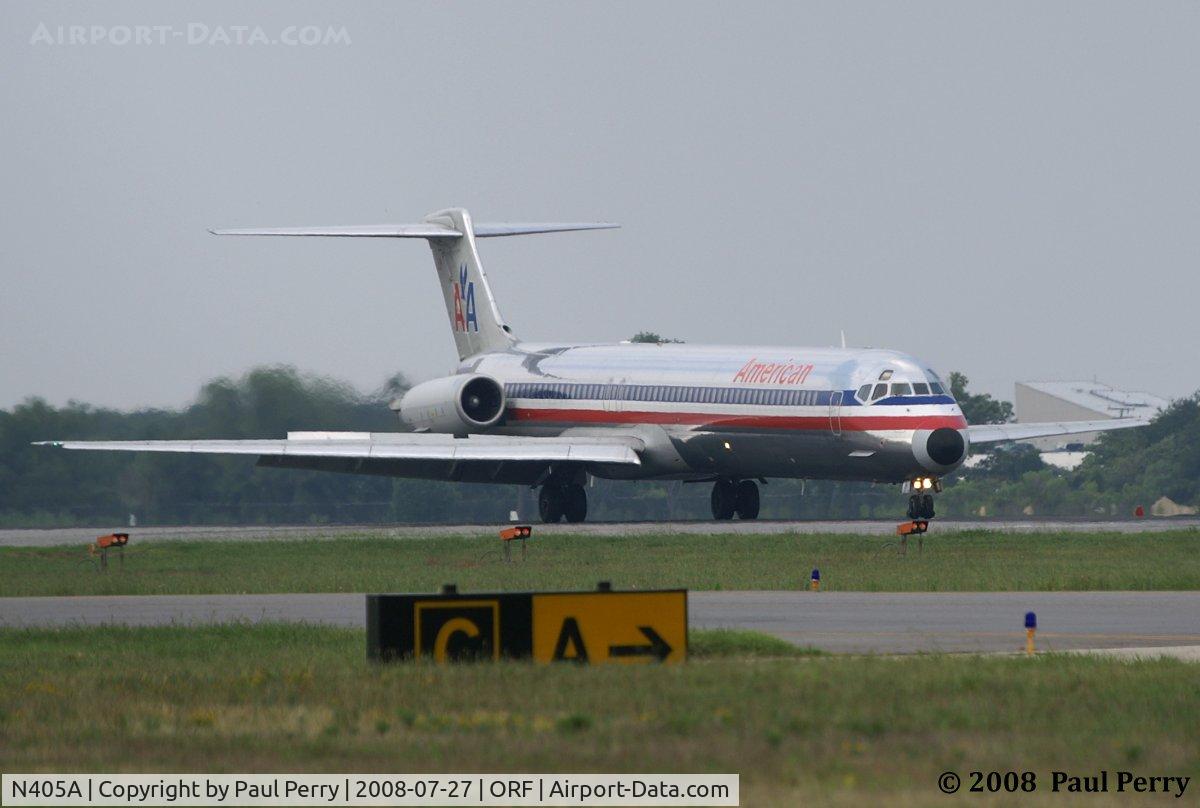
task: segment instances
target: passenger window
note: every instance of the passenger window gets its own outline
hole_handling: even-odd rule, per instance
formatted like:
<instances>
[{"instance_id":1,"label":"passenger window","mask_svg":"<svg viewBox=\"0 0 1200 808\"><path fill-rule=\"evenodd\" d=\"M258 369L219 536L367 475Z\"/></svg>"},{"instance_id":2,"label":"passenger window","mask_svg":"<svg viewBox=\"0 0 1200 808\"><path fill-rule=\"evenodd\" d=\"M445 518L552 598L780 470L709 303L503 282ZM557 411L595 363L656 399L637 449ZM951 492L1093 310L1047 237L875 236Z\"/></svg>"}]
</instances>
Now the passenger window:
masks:
<instances>
[{"instance_id":1,"label":"passenger window","mask_svg":"<svg viewBox=\"0 0 1200 808\"><path fill-rule=\"evenodd\" d=\"M862 386L858 391L857 396L860 400L865 402L869 400L871 389L871 385L867 384Z\"/></svg>"},{"instance_id":2,"label":"passenger window","mask_svg":"<svg viewBox=\"0 0 1200 808\"><path fill-rule=\"evenodd\" d=\"M909 396L912 392L910 383L893 383L891 386L891 396Z\"/></svg>"},{"instance_id":3,"label":"passenger window","mask_svg":"<svg viewBox=\"0 0 1200 808\"><path fill-rule=\"evenodd\" d=\"M889 385L880 383L881 384L876 384L872 396L872 401L877 400L885 396Z\"/></svg>"},{"instance_id":4,"label":"passenger window","mask_svg":"<svg viewBox=\"0 0 1200 808\"><path fill-rule=\"evenodd\" d=\"M913 383L913 390L916 395L928 395L930 391L928 383Z\"/></svg>"}]
</instances>

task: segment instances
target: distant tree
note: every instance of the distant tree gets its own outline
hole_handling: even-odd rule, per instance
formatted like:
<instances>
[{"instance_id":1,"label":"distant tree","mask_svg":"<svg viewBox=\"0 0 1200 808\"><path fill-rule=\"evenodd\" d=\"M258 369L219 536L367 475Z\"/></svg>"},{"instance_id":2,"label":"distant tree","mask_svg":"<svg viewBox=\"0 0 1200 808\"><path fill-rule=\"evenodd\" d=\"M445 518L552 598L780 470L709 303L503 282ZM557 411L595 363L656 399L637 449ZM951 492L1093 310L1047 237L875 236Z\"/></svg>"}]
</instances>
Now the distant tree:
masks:
<instances>
[{"instance_id":1,"label":"distant tree","mask_svg":"<svg viewBox=\"0 0 1200 808\"><path fill-rule=\"evenodd\" d=\"M959 371L952 371L949 375L950 390L963 412L965 418L969 424L1001 424L1013 420L1013 407L1010 402L994 399L988 394L972 394L967 391L969 379Z\"/></svg>"},{"instance_id":2,"label":"distant tree","mask_svg":"<svg viewBox=\"0 0 1200 808\"><path fill-rule=\"evenodd\" d=\"M979 475L986 476L992 479L1014 481L1019 479L1028 472L1042 471L1048 468L1043 461L1037 448L1030 444L1016 444L1009 446L1002 446L995 449L970 473L972 477Z\"/></svg>"},{"instance_id":3,"label":"distant tree","mask_svg":"<svg viewBox=\"0 0 1200 808\"><path fill-rule=\"evenodd\" d=\"M1077 478L1093 483L1101 490L1123 492L1121 507L1126 510L1139 504L1148 506L1160 496L1166 496L1178 503L1200 505L1200 392L1188 397L1175 401L1145 427L1102 433L1077 471Z\"/></svg>"},{"instance_id":4,"label":"distant tree","mask_svg":"<svg viewBox=\"0 0 1200 808\"><path fill-rule=\"evenodd\" d=\"M375 395L365 396L337 380L304 373L287 366L256 367L239 378L216 378L203 386L195 402L181 410L112 411L72 401L60 409L34 397L0 414L0 525L123 524L131 512L141 524L239 522L409 521L427 517L429 492L408 480L257 467L252 458L192 455L67 452L29 445L32 441L50 439L129 439L282 438L290 430L394 431L400 426L383 399L405 389L404 380L393 376ZM470 500L479 517L507 514L511 492L506 486L479 486ZM441 484L446 492L456 486Z\"/></svg>"},{"instance_id":5,"label":"distant tree","mask_svg":"<svg viewBox=\"0 0 1200 808\"><path fill-rule=\"evenodd\" d=\"M666 338L655 332L649 331L640 331L632 337L630 341L634 343L665 344L670 343L681 344L685 341L672 338Z\"/></svg>"}]
</instances>

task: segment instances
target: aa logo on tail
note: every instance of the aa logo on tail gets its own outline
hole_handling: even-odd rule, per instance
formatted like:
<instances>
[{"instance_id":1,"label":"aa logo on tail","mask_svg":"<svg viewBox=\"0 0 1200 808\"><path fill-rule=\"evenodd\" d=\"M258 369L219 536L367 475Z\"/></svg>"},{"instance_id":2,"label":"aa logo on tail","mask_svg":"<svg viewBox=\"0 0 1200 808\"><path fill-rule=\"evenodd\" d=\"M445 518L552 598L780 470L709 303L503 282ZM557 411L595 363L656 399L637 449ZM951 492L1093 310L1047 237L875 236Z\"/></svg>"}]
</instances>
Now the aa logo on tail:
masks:
<instances>
[{"instance_id":1,"label":"aa logo on tail","mask_svg":"<svg viewBox=\"0 0 1200 808\"><path fill-rule=\"evenodd\" d=\"M467 266L464 262L459 269L459 280L453 283L454 309L454 330L464 332L470 330L478 333L479 329L476 312L474 282L467 280Z\"/></svg>"}]
</instances>

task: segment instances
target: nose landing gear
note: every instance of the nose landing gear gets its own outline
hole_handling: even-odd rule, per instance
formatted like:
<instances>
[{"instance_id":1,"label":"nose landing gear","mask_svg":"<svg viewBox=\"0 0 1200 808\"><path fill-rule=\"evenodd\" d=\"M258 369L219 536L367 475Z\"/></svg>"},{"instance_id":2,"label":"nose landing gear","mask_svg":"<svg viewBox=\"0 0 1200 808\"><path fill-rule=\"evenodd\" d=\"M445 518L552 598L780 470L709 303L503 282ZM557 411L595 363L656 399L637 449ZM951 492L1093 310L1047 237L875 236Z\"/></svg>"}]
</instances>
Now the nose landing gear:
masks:
<instances>
[{"instance_id":1,"label":"nose landing gear","mask_svg":"<svg viewBox=\"0 0 1200 808\"><path fill-rule=\"evenodd\" d=\"M935 512L933 498L931 494L920 495L914 494L909 497L907 512L908 519L932 519L936 515Z\"/></svg>"},{"instance_id":2,"label":"nose landing gear","mask_svg":"<svg viewBox=\"0 0 1200 808\"><path fill-rule=\"evenodd\" d=\"M752 480L736 481L724 479L715 482L711 497L711 507L713 518L717 520L730 520L736 515L743 520L752 520L758 517L761 503L758 485Z\"/></svg>"},{"instance_id":3,"label":"nose landing gear","mask_svg":"<svg viewBox=\"0 0 1200 808\"><path fill-rule=\"evenodd\" d=\"M903 492L910 493L908 502L907 517L911 520L928 520L935 517L934 499L933 494L941 491L940 479L932 478L919 478L904 483Z\"/></svg>"}]
</instances>

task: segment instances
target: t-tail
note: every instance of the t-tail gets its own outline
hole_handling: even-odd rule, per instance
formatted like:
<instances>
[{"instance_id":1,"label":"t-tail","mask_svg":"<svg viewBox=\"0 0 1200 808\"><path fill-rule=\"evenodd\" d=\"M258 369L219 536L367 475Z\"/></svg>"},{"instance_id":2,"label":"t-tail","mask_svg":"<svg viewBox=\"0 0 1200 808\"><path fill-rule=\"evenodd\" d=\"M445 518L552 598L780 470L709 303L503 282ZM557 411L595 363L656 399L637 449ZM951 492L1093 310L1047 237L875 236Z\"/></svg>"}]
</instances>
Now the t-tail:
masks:
<instances>
[{"instance_id":1,"label":"t-tail","mask_svg":"<svg viewBox=\"0 0 1200 808\"><path fill-rule=\"evenodd\" d=\"M367 225L324 227L228 229L210 231L218 235L360 237L391 238L426 238L431 247L460 361L481 353L506 350L518 341L512 330L502 317L483 270L476 247L477 238L613 228L620 226L612 223L537 223L475 224L466 209L452 208L432 213L416 224Z\"/></svg>"}]
</instances>

